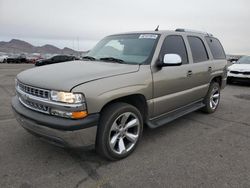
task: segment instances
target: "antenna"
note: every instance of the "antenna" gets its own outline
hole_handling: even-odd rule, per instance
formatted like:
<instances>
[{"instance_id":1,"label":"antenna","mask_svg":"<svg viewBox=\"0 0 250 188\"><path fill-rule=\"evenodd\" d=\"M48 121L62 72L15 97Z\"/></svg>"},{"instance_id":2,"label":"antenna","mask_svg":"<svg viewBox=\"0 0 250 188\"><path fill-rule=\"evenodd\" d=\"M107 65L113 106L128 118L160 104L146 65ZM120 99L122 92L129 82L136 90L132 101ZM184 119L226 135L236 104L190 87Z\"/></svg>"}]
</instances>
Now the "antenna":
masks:
<instances>
[{"instance_id":1,"label":"antenna","mask_svg":"<svg viewBox=\"0 0 250 188\"><path fill-rule=\"evenodd\" d=\"M159 31L159 24L156 29L155 30L155 31Z\"/></svg>"}]
</instances>

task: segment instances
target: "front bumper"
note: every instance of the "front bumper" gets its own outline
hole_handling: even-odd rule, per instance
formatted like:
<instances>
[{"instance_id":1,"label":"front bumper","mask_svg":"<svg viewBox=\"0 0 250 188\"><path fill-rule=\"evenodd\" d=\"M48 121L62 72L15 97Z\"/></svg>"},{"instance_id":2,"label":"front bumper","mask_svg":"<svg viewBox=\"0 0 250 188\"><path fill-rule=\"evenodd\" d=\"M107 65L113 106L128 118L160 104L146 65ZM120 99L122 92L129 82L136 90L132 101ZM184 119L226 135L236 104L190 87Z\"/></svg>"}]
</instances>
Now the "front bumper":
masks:
<instances>
[{"instance_id":1,"label":"front bumper","mask_svg":"<svg viewBox=\"0 0 250 188\"><path fill-rule=\"evenodd\" d=\"M229 76L227 79L230 81L239 82L250 83L250 78L245 78L239 77Z\"/></svg>"},{"instance_id":2,"label":"front bumper","mask_svg":"<svg viewBox=\"0 0 250 188\"><path fill-rule=\"evenodd\" d=\"M70 147L77 148L79 147L92 148L95 144L97 130L97 126L99 119L99 114L93 114L83 119L78 120L74 120L62 118L36 112L25 107L20 103L17 96L12 98L12 107L16 118L20 125L24 128L29 132L38 137L51 143L61 147Z\"/></svg>"}]
</instances>

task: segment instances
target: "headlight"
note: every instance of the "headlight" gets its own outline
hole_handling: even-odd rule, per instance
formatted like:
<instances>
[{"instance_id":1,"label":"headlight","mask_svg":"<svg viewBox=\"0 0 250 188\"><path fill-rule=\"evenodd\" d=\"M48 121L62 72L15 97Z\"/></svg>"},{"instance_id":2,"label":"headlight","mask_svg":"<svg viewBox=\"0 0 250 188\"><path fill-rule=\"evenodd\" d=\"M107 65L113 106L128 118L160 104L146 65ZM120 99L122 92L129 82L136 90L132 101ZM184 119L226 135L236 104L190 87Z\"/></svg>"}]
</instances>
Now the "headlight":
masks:
<instances>
[{"instance_id":1,"label":"headlight","mask_svg":"<svg viewBox=\"0 0 250 188\"><path fill-rule=\"evenodd\" d=\"M50 98L51 96L51 100L64 103L68 103L73 104L80 103L84 102L84 97L83 95L78 93L64 92L55 91L51 91Z\"/></svg>"},{"instance_id":2,"label":"headlight","mask_svg":"<svg viewBox=\"0 0 250 188\"><path fill-rule=\"evenodd\" d=\"M79 109L74 109L77 111L74 111L60 110L55 107L56 108L51 108L50 113L53 115L62 117L67 118L76 119L80 119L85 117L88 115L85 103L85 99L83 95L84 94L76 93L67 92L55 91L51 91L50 96L51 100L54 101L63 103L72 104L72 108L73 106L73 104L82 104L83 107L80 112Z\"/></svg>"}]
</instances>

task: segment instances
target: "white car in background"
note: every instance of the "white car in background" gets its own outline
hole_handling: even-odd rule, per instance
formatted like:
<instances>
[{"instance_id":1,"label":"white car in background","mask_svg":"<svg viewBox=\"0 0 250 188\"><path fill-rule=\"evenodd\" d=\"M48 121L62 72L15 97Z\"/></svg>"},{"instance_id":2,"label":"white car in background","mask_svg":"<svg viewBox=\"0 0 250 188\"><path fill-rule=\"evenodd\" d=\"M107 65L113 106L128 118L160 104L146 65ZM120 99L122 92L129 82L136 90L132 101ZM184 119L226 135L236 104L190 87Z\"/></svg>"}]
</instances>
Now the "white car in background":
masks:
<instances>
[{"instance_id":1,"label":"white car in background","mask_svg":"<svg viewBox=\"0 0 250 188\"><path fill-rule=\"evenodd\" d=\"M250 56L242 56L237 62L232 65L228 67L228 76L227 80L229 84L230 83L234 81L246 81L250 83Z\"/></svg>"},{"instance_id":2,"label":"white car in background","mask_svg":"<svg viewBox=\"0 0 250 188\"><path fill-rule=\"evenodd\" d=\"M0 55L0 63L6 63L7 61L8 56L6 55Z\"/></svg>"}]
</instances>

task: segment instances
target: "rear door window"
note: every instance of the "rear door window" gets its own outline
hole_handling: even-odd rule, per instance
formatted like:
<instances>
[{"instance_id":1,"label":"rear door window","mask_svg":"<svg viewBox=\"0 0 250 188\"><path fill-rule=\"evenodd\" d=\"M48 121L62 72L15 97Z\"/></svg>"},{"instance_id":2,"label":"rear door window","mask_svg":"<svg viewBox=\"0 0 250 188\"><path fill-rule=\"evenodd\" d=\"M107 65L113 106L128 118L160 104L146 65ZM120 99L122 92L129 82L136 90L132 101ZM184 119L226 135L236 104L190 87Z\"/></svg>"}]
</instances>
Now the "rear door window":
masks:
<instances>
[{"instance_id":1,"label":"rear door window","mask_svg":"<svg viewBox=\"0 0 250 188\"><path fill-rule=\"evenodd\" d=\"M219 40L213 37L205 37L210 49L214 59L225 59L226 57L224 50Z\"/></svg>"},{"instance_id":2,"label":"rear door window","mask_svg":"<svg viewBox=\"0 0 250 188\"><path fill-rule=\"evenodd\" d=\"M196 63L206 61L209 59L208 56L208 55L207 51L203 42L199 37L193 36L188 36L188 40L191 50L193 58L193 62Z\"/></svg>"}]
</instances>

